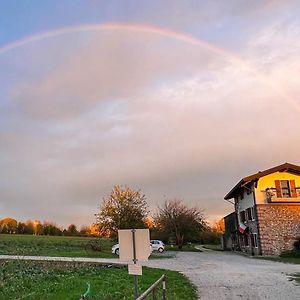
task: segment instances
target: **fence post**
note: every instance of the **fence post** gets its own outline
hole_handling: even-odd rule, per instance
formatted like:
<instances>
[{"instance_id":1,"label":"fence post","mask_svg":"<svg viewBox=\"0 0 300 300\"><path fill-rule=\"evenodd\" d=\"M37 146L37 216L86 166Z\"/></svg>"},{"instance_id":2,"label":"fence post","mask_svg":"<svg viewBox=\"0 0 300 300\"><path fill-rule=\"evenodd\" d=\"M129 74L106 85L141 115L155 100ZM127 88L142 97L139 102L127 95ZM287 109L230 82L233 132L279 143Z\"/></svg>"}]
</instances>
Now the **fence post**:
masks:
<instances>
[{"instance_id":1,"label":"fence post","mask_svg":"<svg viewBox=\"0 0 300 300\"><path fill-rule=\"evenodd\" d=\"M166 300L166 278L164 277L162 284L163 288L162 293L162 300Z\"/></svg>"},{"instance_id":2,"label":"fence post","mask_svg":"<svg viewBox=\"0 0 300 300\"><path fill-rule=\"evenodd\" d=\"M152 291L153 296L153 300L157 300L156 293L156 289L153 289L153 293Z\"/></svg>"}]
</instances>

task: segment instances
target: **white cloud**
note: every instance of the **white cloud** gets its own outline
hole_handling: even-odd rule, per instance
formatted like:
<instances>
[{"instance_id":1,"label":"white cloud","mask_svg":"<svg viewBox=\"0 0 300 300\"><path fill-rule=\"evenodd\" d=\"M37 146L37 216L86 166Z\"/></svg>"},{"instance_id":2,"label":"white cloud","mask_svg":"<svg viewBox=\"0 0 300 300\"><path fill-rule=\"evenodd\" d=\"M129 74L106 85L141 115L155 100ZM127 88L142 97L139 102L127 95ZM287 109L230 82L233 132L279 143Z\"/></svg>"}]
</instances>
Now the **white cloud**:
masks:
<instances>
[{"instance_id":1,"label":"white cloud","mask_svg":"<svg viewBox=\"0 0 300 300\"><path fill-rule=\"evenodd\" d=\"M27 64L25 59L21 66L23 71L28 68L10 87L15 105L11 107L11 118L2 116L6 121L1 129L0 160L2 177L0 197L6 210L13 213L21 208L30 217L71 222L78 220L88 222L97 208L97 202L116 184L127 184L143 189L153 207L166 196L180 196L207 209L206 214L218 215L230 208L221 199L238 177L286 161L300 163L296 149L300 147L298 118L299 112L295 107L300 88L298 72L300 65L299 54L299 31L296 23L291 25L273 25L263 29L253 37L244 53L248 63L258 71L252 72L242 63L233 63L228 59L206 49L149 34L136 34L123 32L92 34L87 37L89 44L75 46L77 37L69 36L59 40L59 49L67 60L57 59L48 53L49 42L55 50L55 40L45 43L45 50L40 43L38 59ZM47 56L44 72L33 72ZM24 49L23 58L30 54ZM294 104L289 103L291 96ZM63 212L68 211L70 218Z\"/></svg>"}]
</instances>

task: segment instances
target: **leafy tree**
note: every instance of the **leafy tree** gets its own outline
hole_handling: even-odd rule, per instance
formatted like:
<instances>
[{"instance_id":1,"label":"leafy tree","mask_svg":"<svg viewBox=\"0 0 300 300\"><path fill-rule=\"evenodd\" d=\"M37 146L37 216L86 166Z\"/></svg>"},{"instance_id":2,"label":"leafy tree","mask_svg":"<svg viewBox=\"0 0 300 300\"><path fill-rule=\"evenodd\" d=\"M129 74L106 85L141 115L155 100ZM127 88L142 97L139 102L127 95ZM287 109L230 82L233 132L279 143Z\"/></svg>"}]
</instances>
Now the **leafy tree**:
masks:
<instances>
[{"instance_id":1,"label":"leafy tree","mask_svg":"<svg viewBox=\"0 0 300 300\"><path fill-rule=\"evenodd\" d=\"M188 207L183 201L174 199L175 200L166 200L162 207L159 207L158 212L154 218L154 221L157 227L164 233L175 236L176 243L179 249L181 249L184 243L188 241L198 241L200 238L200 234L207 226L203 216L203 211L195 207Z\"/></svg>"},{"instance_id":2,"label":"leafy tree","mask_svg":"<svg viewBox=\"0 0 300 300\"><path fill-rule=\"evenodd\" d=\"M81 236L88 236L90 233L90 228L87 226L81 226L79 233Z\"/></svg>"},{"instance_id":3,"label":"leafy tree","mask_svg":"<svg viewBox=\"0 0 300 300\"><path fill-rule=\"evenodd\" d=\"M71 223L68 227L67 231L67 235L74 236L76 236L78 233L76 225L72 224Z\"/></svg>"},{"instance_id":4,"label":"leafy tree","mask_svg":"<svg viewBox=\"0 0 300 300\"><path fill-rule=\"evenodd\" d=\"M1 220L0 221L0 232L3 233L10 233L8 234L16 233L17 229L17 221L15 219L8 217Z\"/></svg>"},{"instance_id":5,"label":"leafy tree","mask_svg":"<svg viewBox=\"0 0 300 300\"><path fill-rule=\"evenodd\" d=\"M22 222L18 222L17 227L17 232L18 234L22 234L26 233L26 224Z\"/></svg>"},{"instance_id":6,"label":"leafy tree","mask_svg":"<svg viewBox=\"0 0 300 300\"><path fill-rule=\"evenodd\" d=\"M145 195L141 194L140 190L136 191L126 186L124 187L116 185L113 189L109 195L105 198L104 198L100 207L100 212L96 215L99 228L101 228L101 232L111 236L116 235L118 229L141 228L145 228L145 221L148 212L148 208Z\"/></svg>"},{"instance_id":7,"label":"leafy tree","mask_svg":"<svg viewBox=\"0 0 300 300\"><path fill-rule=\"evenodd\" d=\"M44 222L43 227L43 234L45 235L58 236L62 235L62 230L55 225L57 224L46 222Z\"/></svg>"},{"instance_id":8,"label":"leafy tree","mask_svg":"<svg viewBox=\"0 0 300 300\"><path fill-rule=\"evenodd\" d=\"M35 228L34 224L32 220L28 220L24 223L26 224L25 231L26 234L34 234L35 230Z\"/></svg>"}]
</instances>

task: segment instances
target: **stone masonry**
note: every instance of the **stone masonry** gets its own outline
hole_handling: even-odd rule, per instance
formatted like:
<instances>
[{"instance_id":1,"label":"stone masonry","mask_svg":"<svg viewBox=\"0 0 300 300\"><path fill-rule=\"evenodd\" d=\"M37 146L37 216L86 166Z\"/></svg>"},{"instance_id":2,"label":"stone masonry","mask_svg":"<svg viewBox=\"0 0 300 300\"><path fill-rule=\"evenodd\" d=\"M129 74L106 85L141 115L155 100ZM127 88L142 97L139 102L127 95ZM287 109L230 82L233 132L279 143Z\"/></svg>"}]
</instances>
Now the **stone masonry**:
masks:
<instances>
[{"instance_id":1,"label":"stone masonry","mask_svg":"<svg viewBox=\"0 0 300 300\"><path fill-rule=\"evenodd\" d=\"M300 203L294 204L281 204L263 204L257 205L261 247L262 255L279 255L283 251L289 250L293 249L293 244L296 239L300 237Z\"/></svg>"}]
</instances>

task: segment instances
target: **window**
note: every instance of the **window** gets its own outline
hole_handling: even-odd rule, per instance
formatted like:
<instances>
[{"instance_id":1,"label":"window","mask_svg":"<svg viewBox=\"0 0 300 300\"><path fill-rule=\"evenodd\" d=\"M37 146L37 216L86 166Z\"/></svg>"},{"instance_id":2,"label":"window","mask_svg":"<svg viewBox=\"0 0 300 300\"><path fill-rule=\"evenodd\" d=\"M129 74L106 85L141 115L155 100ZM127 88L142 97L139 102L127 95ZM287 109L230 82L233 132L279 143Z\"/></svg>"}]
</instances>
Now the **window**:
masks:
<instances>
[{"instance_id":1,"label":"window","mask_svg":"<svg viewBox=\"0 0 300 300\"><path fill-rule=\"evenodd\" d=\"M245 211L241 211L240 214L240 222L244 222L243 223L247 220L246 219Z\"/></svg>"},{"instance_id":2,"label":"window","mask_svg":"<svg viewBox=\"0 0 300 300\"><path fill-rule=\"evenodd\" d=\"M249 246L249 244L248 235L245 235L244 238L244 242L245 246Z\"/></svg>"},{"instance_id":3,"label":"window","mask_svg":"<svg viewBox=\"0 0 300 300\"><path fill-rule=\"evenodd\" d=\"M295 183L295 180L275 180L276 194L278 199L279 198L297 198L297 191Z\"/></svg>"},{"instance_id":4,"label":"window","mask_svg":"<svg viewBox=\"0 0 300 300\"><path fill-rule=\"evenodd\" d=\"M251 207L246 209L247 215L247 220L250 221L254 220L255 219L254 216L254 207Z\"/></svg>"},{"instance_id":5,"label":"window","mask_svg":"<svg viewBox=\"0 0 300 300\"><path fill-rule=\"evenodd\" d=\"M252 247L258 248L256 247L258 247L257 234L255 233L250 235L251 243Z\"/></svg>"},{"instance_id":6,"label":"window","mask_svg":"<svg viewBox=\"0 0 300 300\"><path fill-rule=\"evenodd\" d=\"M287 180L282 180L280 181L282 193L282 197L285 198L291 197L290 186L289 181Z\"/></svg>"},{"instance_id":7,"label":"window","mask_svg":"<svg viewBox=\"0 0 300 300\"><path fill-rule=\"evenodd\" d=\"M252 213L251 208L247 208L247 219L248 221L252 220Z\"/></svg>"}]
</instances>

